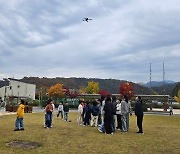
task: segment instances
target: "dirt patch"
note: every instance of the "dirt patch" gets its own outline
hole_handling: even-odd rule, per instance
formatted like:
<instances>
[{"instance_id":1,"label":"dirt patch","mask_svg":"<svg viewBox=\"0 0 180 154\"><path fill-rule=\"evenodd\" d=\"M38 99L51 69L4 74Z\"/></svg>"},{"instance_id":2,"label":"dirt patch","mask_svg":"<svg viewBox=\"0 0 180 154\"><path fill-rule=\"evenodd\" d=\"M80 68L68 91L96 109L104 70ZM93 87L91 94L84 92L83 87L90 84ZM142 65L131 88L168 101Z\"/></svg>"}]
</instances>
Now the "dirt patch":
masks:
<instances>
[{"instance_id":1,"label":"dirt patch","mask_svg":"<svg viewBox=\"0 0 180 154\"><path fill-rule=\"evenodd\" d=\"M6 144L7 146L11 146L15 147L28 149L32 149L36 148L40 146L40 144L36 142L24 141L13 141L11 142Z\"/></svg>"}]
</instances>

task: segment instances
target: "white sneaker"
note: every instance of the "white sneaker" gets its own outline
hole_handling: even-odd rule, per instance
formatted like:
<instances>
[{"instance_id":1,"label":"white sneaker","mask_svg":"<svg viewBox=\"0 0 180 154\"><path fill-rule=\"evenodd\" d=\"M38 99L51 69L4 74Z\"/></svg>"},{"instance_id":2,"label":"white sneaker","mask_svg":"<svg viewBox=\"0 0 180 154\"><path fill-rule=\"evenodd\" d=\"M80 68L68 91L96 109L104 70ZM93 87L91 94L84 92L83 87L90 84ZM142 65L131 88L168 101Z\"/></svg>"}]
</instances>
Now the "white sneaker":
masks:
<instances>
[{"instance_id":1,"label":"white sneaker","mask_svg":"<svg viewBox=\"0 0 180 154\"><path fill-rule=\"evenodd\" d=\"M103 133L103 131L99 129L97 130L101 133Z\"/></svg>"}]
</instances>

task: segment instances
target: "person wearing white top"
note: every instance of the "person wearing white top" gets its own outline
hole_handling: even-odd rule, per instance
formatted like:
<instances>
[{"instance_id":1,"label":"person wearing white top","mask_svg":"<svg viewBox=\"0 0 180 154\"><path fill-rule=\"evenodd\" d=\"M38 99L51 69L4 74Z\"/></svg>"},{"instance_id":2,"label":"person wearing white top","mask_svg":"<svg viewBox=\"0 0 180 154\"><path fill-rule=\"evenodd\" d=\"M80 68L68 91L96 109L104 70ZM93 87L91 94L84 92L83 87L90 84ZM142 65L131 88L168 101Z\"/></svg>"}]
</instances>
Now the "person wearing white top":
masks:
<instances>
[{"instance_id":1,"label":"person wearing white top","mask_svg":"<svg viewBox=\"0 0 180 154\"><path fill-rule=\"evenodd\" d=\"M78 114L79 112L78 116L77 121L79 125L82 125L83 121L82 117L83 111L83 109L82 102L83 104L82 100L79 104L78 109Z\"/></svg>"},{"instance_id":2,"label":"person wearing white top","mask_svg":"<svg viewBox=\"0 0 180 154\"><path fill-rule=\"evenodd\" d=\"M121 100L117 100L116 110L117 120L117 127L115 127L119 130L122 130L122 126L121 117L122 116L121 111Z\"/></svg>"},{"instance_id":3,"label":"person wearing white top","mask_svg":"<svg viewBox=\"0 0 180 154\"><path fill-rule=\"evenodd\" d=\"M52 118L53 120L53 112L55 109L54 101L52 101L52 104L51 104L53 108L52 113ZM53 121L51 119L51 127L50 125L51 129L53 126L52 122L53 124Z\"/></svg>"},{"instance_id":4,"label":"person wearing white top","mask_svg":"<svg viewBox=\"0 0 180 154\"><path fill-rule=\"evenodd\" d=\"M57 116L58 118L61 113L61 119L63 119L63 105L61 101L58 107L58 112Z\"/></svg>"},{"instance_id":5,"label":"person wearing white top","mask_svg":"<svg viewBox=\"0 0 180 154\"><path fill-rule=\"evenodd\" d=\"M174 107L170 106L169 107L170 116L173 115L173 108Z\"/></svg>"}]
</instances>

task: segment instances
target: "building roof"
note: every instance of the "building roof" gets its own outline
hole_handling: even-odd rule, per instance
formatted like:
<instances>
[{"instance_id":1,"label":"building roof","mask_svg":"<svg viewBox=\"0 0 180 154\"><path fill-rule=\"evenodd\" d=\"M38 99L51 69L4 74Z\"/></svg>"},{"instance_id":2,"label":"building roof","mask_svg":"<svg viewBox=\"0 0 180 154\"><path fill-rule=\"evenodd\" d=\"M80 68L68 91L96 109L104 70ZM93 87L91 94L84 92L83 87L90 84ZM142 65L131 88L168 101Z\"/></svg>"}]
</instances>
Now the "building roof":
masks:
<instances>
[{"instance_id":1,"label":"building roof","mask_svg":"<svg viewBox=\"0 0 180 154\"><path fill-rule=\"evenodd\" d=\"M4 87L5 86L9 86L9 84L10 80L15 81L17 81L23 83L30 84L32 83L27 83L22 81L18 79L10 78L5 78L2 80L0 80L0 88ZM31 84L34 85L36 84Z\"/></svg>"},{"instance_id":2,"label":"building roof","mask_svg":"<svg viewBox=\"0 0 180 154\"><path fill-rule=\"evenodd\" d=\"M31 83L20 81L22 80L12 78L8 78L8 80L18 81L19 82L29 84L34 85L36 85Z\"/></svg>"},{"instance_id":3,"label":"building roof","mask_svg":"<svg viewBox=\"0 0 180 154\"><path fill-rule=\"evenodd\" d=\"M9 81L6 81L0 80L0 88L6 86L10 85L9 84Z\"/></svg>"}]
</instances>

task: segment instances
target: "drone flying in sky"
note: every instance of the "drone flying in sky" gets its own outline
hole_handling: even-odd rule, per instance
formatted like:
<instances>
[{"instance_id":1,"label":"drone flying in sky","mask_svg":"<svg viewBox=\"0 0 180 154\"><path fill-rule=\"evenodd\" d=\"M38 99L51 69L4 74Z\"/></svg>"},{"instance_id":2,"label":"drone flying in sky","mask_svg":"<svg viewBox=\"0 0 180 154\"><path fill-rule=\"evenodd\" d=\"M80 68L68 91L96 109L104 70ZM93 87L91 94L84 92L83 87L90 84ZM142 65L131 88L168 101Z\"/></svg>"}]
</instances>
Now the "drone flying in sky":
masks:
<instances>
[{"instance_id":1,"label":"drone flying in sky","mask_svg":"<svg viewBox=\"0 0 180 154\"><path fill-rule=\"evenodd\" d=\"M88 18L83 18L83 21L89 22L88 21L93 19Z\"/></svg>"}]
</instances>

